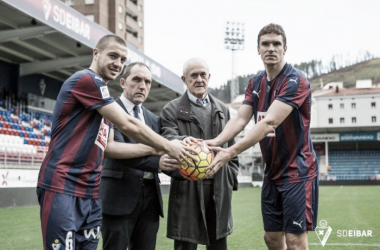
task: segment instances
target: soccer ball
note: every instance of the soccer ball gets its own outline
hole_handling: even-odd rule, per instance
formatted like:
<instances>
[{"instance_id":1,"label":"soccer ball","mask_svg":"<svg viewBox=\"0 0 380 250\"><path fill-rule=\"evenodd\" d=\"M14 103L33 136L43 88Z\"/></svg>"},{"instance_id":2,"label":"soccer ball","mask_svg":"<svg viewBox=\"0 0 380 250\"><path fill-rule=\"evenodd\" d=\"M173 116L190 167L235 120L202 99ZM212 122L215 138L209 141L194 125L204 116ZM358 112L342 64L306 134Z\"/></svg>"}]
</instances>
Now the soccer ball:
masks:
<instances>
[{"instance_id":1,"label":"soccer ball","mask_svg":"<svg viewBox=\"0 0 380 250\"><path fill-rule=\"evenodd\" d=\"M214 152L209 149L206 144L205 144L201 142L199 142L186 145L196 150L198 154L192 153L197 159L197 161L195 161L188 157L186 157L189 161L194 163L195 166L189 166L187 162L181 158L181 162L179 172L185 179L193 181L198 181L204 179L205 175L211 170L209 170L204 169L207 167L211 164L215 157Z\"/></svg>"}]
</instances>

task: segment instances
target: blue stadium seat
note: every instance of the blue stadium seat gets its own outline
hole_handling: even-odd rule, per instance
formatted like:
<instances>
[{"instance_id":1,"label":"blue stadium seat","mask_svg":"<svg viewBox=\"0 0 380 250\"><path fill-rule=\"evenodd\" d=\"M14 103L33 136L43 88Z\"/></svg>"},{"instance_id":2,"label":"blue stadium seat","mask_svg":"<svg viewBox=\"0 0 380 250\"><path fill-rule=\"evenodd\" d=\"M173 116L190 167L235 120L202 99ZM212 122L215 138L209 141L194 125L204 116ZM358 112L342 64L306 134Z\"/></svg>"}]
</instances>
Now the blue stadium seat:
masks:
<instances>
[{"instance_id":1,"label":"blue stadium seat","mask_svg":"<svg viewBox=\"0 0 380 250\"><path fill-rule=\"evenodd\" d=\"M372 150L366 151L329 151L329 163L333 169L329 172L329 176L335 176L337 180L367 180L375 178L376 174L380 174L380 151Z\"/></svg>"}]
</instances>

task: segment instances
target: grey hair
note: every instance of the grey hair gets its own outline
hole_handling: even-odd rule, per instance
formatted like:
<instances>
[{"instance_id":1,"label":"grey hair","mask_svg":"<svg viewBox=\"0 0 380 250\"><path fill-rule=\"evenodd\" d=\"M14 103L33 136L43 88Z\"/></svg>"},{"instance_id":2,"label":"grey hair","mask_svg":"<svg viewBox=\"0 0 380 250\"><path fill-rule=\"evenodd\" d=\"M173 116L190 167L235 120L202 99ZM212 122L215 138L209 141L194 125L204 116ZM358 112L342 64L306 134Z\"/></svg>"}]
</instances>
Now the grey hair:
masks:
<instances>
[{"instance_id":1,"label":"grey hair","mask_svg":"<svg viewBox=\"0 0 380 250\"><path fill-rule=\"evenodd\" d=\"M193 58L192 58L186 61L183 66L183 76L185 76L187 72L187 67L188 69L189 64L195 61L200 61L204 63L206 66L208 71L209 69L208 65L204 59L195 57Z\"/></svg>"}]
</instances>

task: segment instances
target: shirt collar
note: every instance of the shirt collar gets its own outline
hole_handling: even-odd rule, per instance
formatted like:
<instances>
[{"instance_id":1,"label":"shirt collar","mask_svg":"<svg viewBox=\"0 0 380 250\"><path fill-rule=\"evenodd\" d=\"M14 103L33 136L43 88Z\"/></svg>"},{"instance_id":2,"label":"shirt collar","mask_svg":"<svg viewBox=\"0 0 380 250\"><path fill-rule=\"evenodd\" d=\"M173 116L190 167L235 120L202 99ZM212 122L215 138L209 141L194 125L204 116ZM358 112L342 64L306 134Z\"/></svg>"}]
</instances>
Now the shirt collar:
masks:
<instances>
[{"instance_id":1,"label":"shirt collar","mask_svg":"<svg viewBox=\"0 0 380 250\"><path fill-rule=\"evenodd\" d=\"M197 101L199 99L203 104L203 106L206 106L209 102L208 92L206 95L206 96L203 100L194 96L195 95L193 95L188 91L187 90L188 96L190 100L191 101L196 104L198 104Z\"/></svg>"},{"instance_id":2,"label":"shirt collar","mask_svg":"<svg viewBox=\"0 0 380 250\"><path fill-rule=\"evenodd\" d=\"M120 99L124 105L127 110L129 114L133 116L133 110L134 106L136 106L135 104L130 101L124 97L123 93L120 97ZM138 104L140 105L136 105L138 106L140 107L140 114L142 114L142 104Z\"/></svg>"}]
</instances>

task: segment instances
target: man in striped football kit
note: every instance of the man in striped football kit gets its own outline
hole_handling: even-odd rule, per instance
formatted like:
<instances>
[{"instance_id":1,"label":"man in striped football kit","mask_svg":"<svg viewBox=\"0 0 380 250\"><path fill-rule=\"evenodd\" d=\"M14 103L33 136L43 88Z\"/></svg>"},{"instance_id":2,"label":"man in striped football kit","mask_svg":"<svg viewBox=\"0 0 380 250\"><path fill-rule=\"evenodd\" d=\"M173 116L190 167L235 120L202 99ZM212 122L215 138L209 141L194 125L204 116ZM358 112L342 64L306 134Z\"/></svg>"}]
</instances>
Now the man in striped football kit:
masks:
<instances>
[{"instance_id":1,"label":"man in striped football kit","mask_svg":"<svg viewBox=\"0 0 380 250\"><path fill-rule=\"evenodd\" d=\"M127 58L127 49L125 41L116 35L108 35L100 39L93 52L93 60L89 69L76 72L64 82L59 93L53 113L52 135L49 149L40 169L37 187L37 193L41 209L41 224L44 249L81 249L85 250L96 249L100 234L102 215L99 194L101 165L105 149L115 157L131 157L139 148L111 140L107 148L108 138L113 138L113 124L123 133L137 141L148 145L165 152L173 158L178 160L186 155L191 157L186 146L177 141L170 142L157 134L139 120L126 114L110 95L107 86L108 81L113 80L121 73Z\"/></svg>"},{"instance_id":2,"label":"man in striped football kit","mask_svg":"<svg viewBox=\"0 0 380 250\"><path fill-rule=\"evenodd\" d=\"M218 152L215 161L209 166L211 170L207 176L212 176L226 161L259 142L266 167L262 192L262 212L265 232L264 239L269 249L278 250L308 249L307 231L315 230L317 217L318 199L318 166L310 135L311 101L311 90L309 82L301 71L286 63L284 57L287 50L285 33L280 25L270 24L262 29L258 36L258 52L264 62L265 70L255 76L249 81L244 100L236 116L230 120L221 134L216 138L206 142L213 146L221 145L235 136L241 131L254 115L256 124L243 139L228 149L211 148Z\"/></svg>"}]
</instances>

